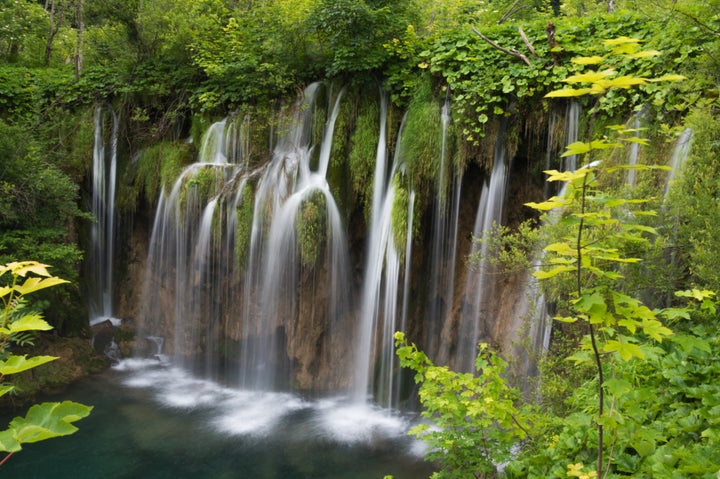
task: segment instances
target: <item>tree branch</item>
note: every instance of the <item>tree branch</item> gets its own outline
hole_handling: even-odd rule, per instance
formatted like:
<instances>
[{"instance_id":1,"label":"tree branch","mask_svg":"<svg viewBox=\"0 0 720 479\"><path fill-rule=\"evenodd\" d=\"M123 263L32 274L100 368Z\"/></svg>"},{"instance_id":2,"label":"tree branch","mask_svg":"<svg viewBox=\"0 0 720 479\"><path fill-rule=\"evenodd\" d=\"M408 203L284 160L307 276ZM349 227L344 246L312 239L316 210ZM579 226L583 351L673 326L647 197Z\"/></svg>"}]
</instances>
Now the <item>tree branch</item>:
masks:
<instances>
[{"instance_id":1,"label":"tree branch","mask_svg":"<svg viewBox=\"0 0 720 479\"><path fill-rule=\"evenodd\" d=\"M474 27L471 27L474 32L482 38L482 39L493 47L505 53L520 59L525 62L528 66L532 66L530 60L524 55L516 50L512 49L507 49L502 47L492 40L487 37Z\"/></svg>"},{"instance_id":2,"label":"tree branch","mask_svg":"<svg viewBox=\"0 0 720 479\"><path fill-rule=\"evenodd\" d=\"M534 48L527 37L522 27L518 26L518 30L524 43L525 43L528 48L533 56L538 57L538 56Z\"/></svg>"}]
</instances>

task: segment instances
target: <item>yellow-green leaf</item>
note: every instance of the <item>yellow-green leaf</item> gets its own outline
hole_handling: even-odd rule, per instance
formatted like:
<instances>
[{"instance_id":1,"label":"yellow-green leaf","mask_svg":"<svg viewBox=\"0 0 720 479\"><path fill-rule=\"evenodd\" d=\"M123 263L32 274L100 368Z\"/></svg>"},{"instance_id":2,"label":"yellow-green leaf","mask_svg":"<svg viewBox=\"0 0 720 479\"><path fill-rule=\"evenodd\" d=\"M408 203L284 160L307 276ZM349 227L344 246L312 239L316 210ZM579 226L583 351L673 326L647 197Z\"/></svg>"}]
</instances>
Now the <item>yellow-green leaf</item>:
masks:
<instances>
[{"instance_id":1,"label":"yellow-green leaf","mask_svg":"<svg viewBox=\"0 0 720 479\"><path fill-rule=\"evenodd\" d=\"M642 41L638 39L625 36L623 36L613 39L604 40L603 43L606 46L613 46L625 44L629 43L633 44L637 44Z\"/></svg>"},{"instance_id":2,"label":"yellow-green leaf","mask_svg":"<svg viewBox=\"0 0 720 479\"><path fill-rule=\"evenodd\" d=\"M631 58L647 58L657 56L661 54L662 53L656 50L644 50L646 51L642 51L634 53L628 56Z\"/></svg>"},{"instance_id":3,"label":"yellow-green leaf","mask_svg":"<svg viewBox=\"0 0 720 479\"><path fill-rule=\"evenodd\" d=\"M603 61L603 57L595 55L596 56L584 57L576 57L570 60L571 62L576 64L583 65L593 65L601 63Z\"/></svg>"},{"instance_id":4,"label":"yellow-green leaf","mask_svg":"<svg viewBox=\"0 0 720 479\"><path fill-rule=\"evenodd\" d=\"M549 200L539 203L534 202L530 202L524 203L524 205L537 210L544 211L548 211L558 207L563 207L567 205L569 201L556 197L554 197Z\"/></svg>"},{"instance_id":5,"label":"yellow-green leaf","mask_svg":"<svg viewBox=\"0 0 720 479\"><path fill-rule=\"evenodd\" d=\"M21 446L19 442L14 438L13 430L8 429L0 432L0 451L5 452L16 452L21 450Z\"/></svg>"},{"instance_id":6,"label":"yellow-green leaf","mask_svg":"<svg viewBox=\"0 0 720 479\"><path fill-rule=\"evenodd\" d=\"M10 427L19 443L31 443L55 437L70 435L78 430L72 423L89 415L93 407L69 401L58 403L43 403L32 406L28 412L25 418L17 417L11 421Z\"/></svg>"},{"instance_id":7,"label":"yellow-green leaf","mask_svg":"<svg viewBox=\"0 0 720 479\"><path fill-rule=\"evenodd\" d=\"M22 285L16 285L14 289L20 294L24 295L59 284L68 283L68 281L57 277L40 278L36 277L30 277Z\"/></svg>"},{"instance_id":8,"label":"yellow-green leaf","mask_svg":"<svg viewBox=\"0 0 720 479\"><path fill-rule=\"evenodd\" d=\"M548 270L542 270L536 271L532 274L538 279L547 279L555 276L561 273L575 270L573 266L560 265Z\"/></svg>"},{"instance_id":9,"label":"yellow-green leaf","mask_svg":"<svg viewBox=\"0 0 720 479\"><path fill-rule=\"evenodd\" d=\"M617 72L611 69L601 71L597 72L592 70L585 73L569 76L562 81L569 83L579 83L583 82L590 83L594 83L613 75Z\"/></svg>"},{"instance_id":10,"label":"yellow-green leaf","mask_svg":"<svg viewBox=\"0 0 720 479\"><path fill-rule=\"evenodd\" d=\"M670 81L682 81L687 79L688 78L684 76L679 74L668 74L661 77L653 79L652 79L647 80L651 82Z\"/></svg>"},{"instance_id":11,"label":"yellow-green leaf","mask_svg":"<svg viewBox=\"0 0 720 479\"><path fill-rule=\"evenodd\" d=\"M660 321L652 319L643 319L641 327L646 334L660 343L667 336L672 335L672 330L662 325Z\"/></svg>"},{"instance_id":12,"label":"yellow-green leaf","mask_svg":"<svg viewBox=\"0 0 720 479\"><path fill-rule=\"evenodd\" d=\"M619 77L607 80L602 80L598 82L601 85L606 88L613 88L611 87L626 89L636 85L642 85L647 83L646 79L639 77L626 76Z\"/></svg>"},{"instance_id":13,"label":"yellow-green leaf","mask_svg":"<svg viewBox=\"0 0 720 479\"><path fill-rule=\"evenodd\" d=\"M0 374L6 375L19 373L57 359L57 357L51 356L36 356L28 358L24 355L21 356L17 355L11 355L6 360L0 361Z\"/></svg>"},{"instance_id":14,"label":"yellow-green leaf","mask_svg":"<svg viewBox=\"0 0 720 479\"><path fill-rule=\"evenodd\" d=\"M609 340L602 348L604 352L617 352L623 360L629 360L635 357L641 359L645 359L645 354L639 346L628 342L623 342L616 340Z\"/></svg>"},{"instance_id":15,"label":"yellow-green leaf","mask_svg":"<svg viewBox=\"0 0 720 479\"><path fill-rule=\"evenodd\" d=\"M0 397L15 389L15 387L9 384L0 384Z\"/></svg>"},{"instance_id":16,"label":"yellow-green leaf","mask_svg":"<svg viewBox=\"0 0 720 479\"><path fill-rule=\"evenodd\" d=\"M33 314L24 316L12 322L8 328L10 333L15 333L23 331L46 331L52 329L52 326L45 321L40 314Z\"/></svg>"},{"instance_id":17,"label":"yellow-green leaf","mask_svg":"<svg viewBox=\"0 0 720 479\"><path fill-rule=\"evenodd\" d=\"M591 143L581 142L578 141L567 145L566 150L560 157L564 157L583 154L589 152L591 149Z\"/></svg>"},{"instance_id":18,"label":"yellow-green leaf","mask_svg":"<svg viewBox=\"0 0 720 479\"><path fill-rule=\"evenodd\" d=\"M587 175L589 169L585 168L572 171L545 170L544 171L545 174L550 175L547 179L548 182L557 181L572 181L576 180L581 179Z\"/></svg>"},{"instance_id":19,"label":"yellow-green leaf","mask_svg":"<svg viewBox=\"0 0 720 479\"><path fill-rule=\"evenodd\" d=\"M7 266L14 276L15 275L25 277L28 272L34 273L38 275L48 277L50 275L46 269L51 266L44 264L40 263L36 261L23 261L21 262L16 262L8 263Z\"/></svg>"},{"instance_id":20,"label":"yellow-green leaf","mask_svg":"<svg viewBox=\"0 0 720 479\"><path fill-rule=\"evenodd\" d=\"M545 98L568 97L573 97L582 96L590 93L593 91L589 88L574 89L572 88L565 88L550 92L544 96Z\"/></svg>"}]
</instances>

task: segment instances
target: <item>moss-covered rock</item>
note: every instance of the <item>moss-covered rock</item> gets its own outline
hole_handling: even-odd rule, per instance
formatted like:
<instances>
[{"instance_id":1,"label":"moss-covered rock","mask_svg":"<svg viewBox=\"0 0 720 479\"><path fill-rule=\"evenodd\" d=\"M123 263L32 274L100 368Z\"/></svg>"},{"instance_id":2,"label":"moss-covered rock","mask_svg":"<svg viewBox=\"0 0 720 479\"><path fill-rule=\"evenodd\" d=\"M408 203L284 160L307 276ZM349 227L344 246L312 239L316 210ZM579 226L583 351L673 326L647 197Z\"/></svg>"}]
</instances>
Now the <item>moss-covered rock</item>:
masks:
<instances>
[{"instance_id":1,"label":"moss-covered rock","mask_svg":"<svg viewBox=\"0 0 720 479\"><path fill-rule=\"evenodd\" d=\"M90 375L102 372L110 365L108 358L95 352L89 340L77 337L71 338L64 338L53 336L43 336L37 341L36 346L31 348L32 355L45 355L54 356L58 359L38 367L13 376L12 383L15 387L13 394L6 394L0 401L0 408L6 408L10 409L36 400L37 396L55 392Z\"/></svg>"}]
</instances>

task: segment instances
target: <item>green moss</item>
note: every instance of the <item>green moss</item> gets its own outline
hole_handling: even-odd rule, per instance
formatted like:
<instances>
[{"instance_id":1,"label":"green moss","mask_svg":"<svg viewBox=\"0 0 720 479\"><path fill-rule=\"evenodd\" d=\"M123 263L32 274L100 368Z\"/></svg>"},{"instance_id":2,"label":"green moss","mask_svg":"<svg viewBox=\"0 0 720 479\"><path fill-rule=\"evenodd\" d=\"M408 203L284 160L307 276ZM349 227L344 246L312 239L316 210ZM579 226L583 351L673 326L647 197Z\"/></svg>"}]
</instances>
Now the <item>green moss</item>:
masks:
<instances>
[{"instance_id":1,"label":"green moss","mask_svg":"<svg viewBox=\"0 0 720 479\"><path fill-rule=\"evenodd\" d=\"M365 203L365 214L367 219L370 213L373 182L373 175L377 151L377 144L379 136L379 108L376 101L366 101L360 106L356 122L356 127L350 141L351 147L349 162L353 191L360 201Z\"/></svg>"},{"instance_id":2,"label":"green moss","mask_svg":"<svg viewBox=\"0 0 720 479\"><path fill-rule=\"evenodd\" d=\"M414 95L409 105L401 141L403 156L416 191L427 189L428 185L433 183L439 168L442 151L441 109L437 100L433 95L429 82L424 82ZM446 175L447 179L451 175Z\"/></svg>"},{"instance_id":3,"label":"green moss","mask_svg":"<svg viewBox=\"0 0 720 479\"><path fill-rule=\"evenodd\" d=\"M409 194L404 181L402 181L402 175L396 174L392 180L395 188L395 194L392 206L391 217L392 215L392 230L393 240L402 262L404 259L405 251L405 247L407 240L407 236L409 216Z\"/></svg>"},{"instance_id":4,"label":"green moss","mask_svg":"<svg viewBox=\"0 0 720 479\"><path fill-rule=\"evenodd\" d=\"M135 168L127 173L119 188L117 204L121 210L130 211L135 211L141 194L149 205L154 205L158 198L162 187L170 188L180 174L184 166L192 162L193 158L193 151L192 146L185 143L165 142L159 142L143 150L138 157Z\"/></svg>"},{"instance_id":5,"label":"green moss","mask_svg":"<svg viewBox=\"0 0 720 479\"><path fill-rule=\"evenodd\" d=\"M301 262L304 267L311 267L315 265L322 252L327 229L326 220L326 213L325 196L319 191L315 191L309 198L304 201L299 213L298 222L298 238L300 249Z\"/></svg>"},{"instance_id":6,"label":"green moss","mask_svg":"<svg viewBox=\"0 0 720 479\"><path fill-rule=\"evenodd\" d=\"M235 257L238 264L241 268L245 266L247 259L250 246L252 232L254 205L254 195L252 186L247 182L243 190L241 200L237 207L237 218L235 226Z\"/></svg>"}]
</instances>

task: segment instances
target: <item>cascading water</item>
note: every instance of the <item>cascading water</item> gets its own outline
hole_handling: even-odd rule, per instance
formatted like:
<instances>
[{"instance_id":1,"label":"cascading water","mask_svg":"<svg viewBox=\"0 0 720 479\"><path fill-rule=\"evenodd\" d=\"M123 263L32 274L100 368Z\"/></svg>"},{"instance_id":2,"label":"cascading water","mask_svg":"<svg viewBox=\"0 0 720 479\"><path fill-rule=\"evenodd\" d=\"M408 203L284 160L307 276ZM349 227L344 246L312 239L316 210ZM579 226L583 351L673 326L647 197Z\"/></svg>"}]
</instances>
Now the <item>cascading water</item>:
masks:
<instances>
[{"instance_id":1,"label":"cascading water","mask_svg":"<svg viewBox=\"0 0 720 479\"><path fill-rule=\"evenodd\" d=\"M436 178L432 226L431 261L429 282L428 309L428 338L426 349L432 352L439 351L442 324L450 317L454 297L458 234L458 223L461 189L461 175L455 171L454 163L448 164L448 128L450 121L450 102L448 97L441 111L441 150L439 166L439 173Z\"/></svg>"},{"instance_id":2,"label":"cascading water","mask_svg":"<svg viewBox=\"0 0 720 479\"><path fill-rule=\"evenodd\" d=\"M159 198L151 241L143 312L145 333L154 336L169 335L166 346L175 363L211 378L218 377L250 389L269 390L291 387L290 379L296 372L302 389L313 387L310 371L317 364L306 364L297 358L309 347L323 349L325 355L341 354L332 333L333 325L346 319L350 310L347 285L349 281L347 242L337 206L326 181L335 119L338 114L341 94L337 95L316 156L312 140L314 104L318 96L318 84L309 86L302 102L292 109L293 114L274 149L271 162L254 170L248 168L247 117L242 122L225 120L210 127L203 141L198 161L185 169L169 192ZM300 278L314 277L314 287L325 294L303 294ZM310 314L314 328L300 327L297 319ZM347 376L339 365L333 369L336 382ZM303 297L326 298L325 304L318 304ZM239 211L252 212L252 216L239 217ZM318 165L316 171L310 167L314 157Z\"/></svg>"},{"instance_id":3,"label":"cascading water","mask_svg":"<svg viewBox=\"0 0 720 479\"><path fill-rule=\"evenodd\" d=\"M669 165L671 169L668 173L665 185L664 195L666 198L677 176L681 171L685 161L689 155L691 149L693 133L692 129L688 128L682 132L677 141L671 157Z\"/></svg>"},{"instance_id":4,"label":"cascading water","mask_svg":"<svg viewBox=\"0 0 720 479\"><path fill-rule=\"evenodd\" d=\"M91 226L91 235L92 245L87 264L90 279L87 283L92 287L88 297L89 301L90 324L92 325L109 319L117 323L113 316L113 272L115 229L115 209L118 133L118 118L113 110L97 106L94 115L94 140L92 182L92 212L94 220ZM110 128L109 135L107 131L108 121Z\"/></svg>"},{"instance_id":5,"label":"cascading water","mask_svg":"<svg viewBox=\"0 0 720 479\"><path fill-rule=\"evenodd\" d=\"M305 104L297 109L298 116L288 134L275 148L272 161L259 183L255 199L251 241L243 294L242 319L244 344L241 363L240 382L245 387L270 391L280 382L290 377L289 370L293 354L292 347L286 347L286 337L301 336L296 322L282 318L293 318L306 313L307 304L303 303L297 290L303 266L316 261L310 251L303 251L303 243L308 250L314 247L325 251L320 262L328 264L325 312L313 311L314 316L325 323L317 330L305 332L313 337L296 347L318 347L323 334L327 336L324 350L331 349L333 323L343 321L349 309L348 283L349 275L347 244L340 214L325 177L328 167L335 121L338 115L342 93L337 96L320 147L317 171L311 171L312 146L310 137L312 122L312 105L316 100L318 85L314 84L305 92ZM324 230L311 232L302 227L309 227L324 222Z\"/></svg>"},{"instance_id":6,"label":"cascading water","mask_svg":"<svg viewBox=\"0 0 720 479\"><path fill-rule=\"evenodd\" d=\"M576 101L570 101L567 107L565 121L566 140L564 144L569 145L578 141L580 118L582 110L582 105ZM573 171L578 168L577 161L577 155L569 155L563 159L562 169L565 171Z\"/></svg>"},{"instance_id":7,"label":"cascading water","mask_svg":"<svg viewBox=\"0 0 720 479\"><path fill-rule=\"evenodd\" d=\"M470 258L475 258L480 262L475 267L471 267L467 274L458 328L455 369L459 371L472 372L474 368L477 345L482 338L490 339L495 320L493 307L497 302L494 293L495 280L493 276L493 268L486 259L488 248L487 241L474 241ZM476 240L482 239L496 225L501 223L509 172L508 161L504 144L504 128L501 128L496 144L492 171L489 178L483 185L476 217L473 235Z\"/></svg>"},{"instance_id":8,"label":"cascading water","mask_svg":"<svg viewBox=\"0 0 720 479\"><path fill-rule=\"evenodd\" d=\"M629 152L627 164L632 167L637 165L639 155L640 137L642 122L644 115L644 111L642 110L631 117L629 125L632 130L635 141L631 142ZM626 184L631 187L635 187L636 177L636 170L631 168L627 171Z\"/></svg>"},{"instance_id":9,"label":"cascading water","mask_svg":"<svg viewBox=\"0 0 720 479\"><path fill-rule=\"evenodd\" d=\"M404 175L402 163L402 124L398 136L397 147L389 173L387 162L387 115L388 101L387 94L381 93L380 128L374 175L372 205L360 309L359 329L355 363L353 397L356 402L364 402L375 393L376 400L386 407L396 407L399 399L399 375L394 349L393 333L402 327L402 318L406 313L407 291L400 291L402 261L409 261L411 229L408 233L408 239L402 256L394 242L392 215L396 194L396 180ZM408 205L412 214L414 194L410 190ZM409 230L412 226L412 219L408 217ZM406 276L404 284L407 289L409 280ZM405 275L409 271L406 264Z\"/></svg>"}]
</instances>

